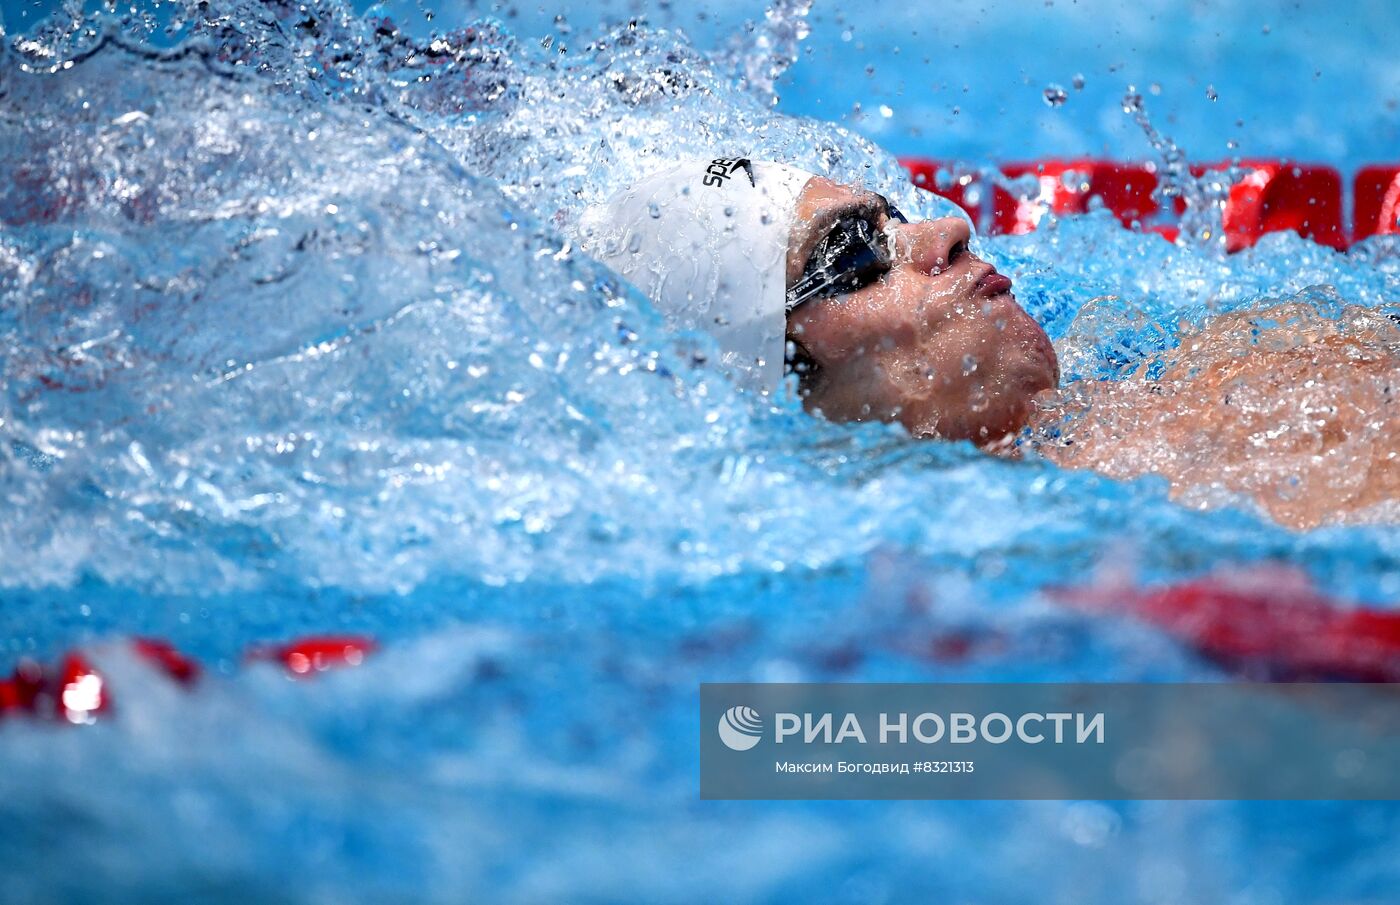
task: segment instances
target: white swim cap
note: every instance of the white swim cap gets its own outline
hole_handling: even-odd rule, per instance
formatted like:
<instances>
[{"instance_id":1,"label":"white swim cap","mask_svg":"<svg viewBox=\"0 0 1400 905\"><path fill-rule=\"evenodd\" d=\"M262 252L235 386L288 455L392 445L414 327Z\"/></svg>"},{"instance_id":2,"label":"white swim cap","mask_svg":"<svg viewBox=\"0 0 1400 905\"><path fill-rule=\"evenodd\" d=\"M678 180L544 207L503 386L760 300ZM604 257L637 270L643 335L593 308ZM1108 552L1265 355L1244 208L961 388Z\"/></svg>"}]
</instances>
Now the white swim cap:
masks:
<instances>
[{"instance_id":1,"label":"white swim cap","mask_svg":"<svg viewBox=\"0 0 1400 905\"><path fill-rule=\"evenodd\" d=\"M799 195L812 174L785 165L737 158L689 161L657 173L623 189L606 202L586 209L580 220L580 242L587 252L636 286L655 303L673 329L701 329L711 334L721 347L721 366L741 387L771 394L782 385L786 339L786 255Z\"/></svg>"}]
</instances>

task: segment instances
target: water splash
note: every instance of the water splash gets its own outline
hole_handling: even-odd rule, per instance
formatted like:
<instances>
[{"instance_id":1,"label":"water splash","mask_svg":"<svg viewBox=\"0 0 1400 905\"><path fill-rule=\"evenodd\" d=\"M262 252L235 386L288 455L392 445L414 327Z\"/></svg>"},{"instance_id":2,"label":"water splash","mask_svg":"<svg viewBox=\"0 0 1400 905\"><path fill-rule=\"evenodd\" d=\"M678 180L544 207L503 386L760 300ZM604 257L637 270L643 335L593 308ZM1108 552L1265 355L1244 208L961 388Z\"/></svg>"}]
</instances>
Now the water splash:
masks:
<instances>
[{"instance_id":1,"label":"water splash","mask_svg":"<svg viewBox=\"0 0 1400 905\"><path fill-rule=\"evenodd\" d=\"M1230 188L1239 178L1238 172L1208 173L1200 177L1193 174L1185 151L1169 138L1161 134L1150 120L1142 96L1130 85L1122 101L1123 110L1142 130L1149 144L1161 162L1156 193L1163 207L1169 208L1179 197L1186 207L1180 218L1180 235L1182 239L1220 256L1226 254L1226 238L1223 226L1224 212Z\"/></svg>"},{"instance_id":2,"label":"water splash","mask_svg":"<svg viewBox=\"0 0 1400 905\"><path fill-rule=\"evenodd\" d=\"M798 58L799 44L811 34L808 20L813 0L778 0L765 9L763 24L746 23L740 33L733 38L727 52L718 58L733 68L744 87L771 106L778 105L777 82Z\"/></svg>"}]
</instances>

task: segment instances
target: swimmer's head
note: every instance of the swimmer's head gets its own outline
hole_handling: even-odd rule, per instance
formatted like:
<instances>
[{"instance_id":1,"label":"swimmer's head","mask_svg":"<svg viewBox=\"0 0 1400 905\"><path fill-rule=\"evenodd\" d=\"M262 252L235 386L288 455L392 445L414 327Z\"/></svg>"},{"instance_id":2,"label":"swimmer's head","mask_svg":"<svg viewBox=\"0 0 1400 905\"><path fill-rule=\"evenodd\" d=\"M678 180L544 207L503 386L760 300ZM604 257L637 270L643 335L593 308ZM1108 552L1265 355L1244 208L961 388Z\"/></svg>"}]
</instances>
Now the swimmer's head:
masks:
<instances>
[{"instance_id":1,"label":"swimmer's head","mask_svg":"<svg viewBox=\"0 0 1400 905\"><path fill-rule=\"evenodd\" d=\"M715 336L725 358L720 364L744 386L768 393L778 389L785 366L797 372L805 408L837 421L898 421L915 435L991 443L1019 430L1030 414L1033 394L1054 386L1059 376L1054 350L1043 331L1010 295L1010 281L968 252L969 224L957 216L909 224L879 195L777 164L728 159L681 164L638 183L584 214L584 247L650 296L675 327L706 329Z\"/></svg>"},{"instance_id":2,"label":"swimmer's head","mask_svg":"<svg viewBox=\"0 0 1400 905\"><path fill-rule=\"evenodd\" d=\"M605 203L588 209L579 223L583 248L649 296L675 329L700 329L715 336L722 356L720 366L745 388L764 393L776 392L783 380L786 326L785 291L787 253L800 195L811 174L788 166L736 158L692 160L654 174L621 190Z\"/></svg>"}]
</instances>

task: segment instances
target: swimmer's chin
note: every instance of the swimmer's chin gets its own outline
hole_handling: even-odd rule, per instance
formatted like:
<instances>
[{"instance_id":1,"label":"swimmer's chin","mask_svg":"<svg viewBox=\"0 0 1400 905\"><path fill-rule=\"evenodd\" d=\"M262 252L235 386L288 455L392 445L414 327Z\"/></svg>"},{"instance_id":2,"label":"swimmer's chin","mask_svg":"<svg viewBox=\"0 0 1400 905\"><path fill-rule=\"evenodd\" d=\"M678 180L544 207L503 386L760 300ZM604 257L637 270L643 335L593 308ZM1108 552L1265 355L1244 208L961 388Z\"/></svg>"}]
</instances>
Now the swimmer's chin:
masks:
<instances>
[{"instance_id":1,"label":"swimmer's chin","mask_svg":"<svg viewBox=\"0 0 1400 905\"><path fill-rule=\"evenodd\" d=\"M1014 389L1009 392L1026 400L1028 413L1034 406L1033 400L1040 394L1057 389L1060 375L1057 355L1048 338L1037 329L1037 334L1022 349L1021 355L1007 369L1007 382Z\"/></svg>"}]
</instances>

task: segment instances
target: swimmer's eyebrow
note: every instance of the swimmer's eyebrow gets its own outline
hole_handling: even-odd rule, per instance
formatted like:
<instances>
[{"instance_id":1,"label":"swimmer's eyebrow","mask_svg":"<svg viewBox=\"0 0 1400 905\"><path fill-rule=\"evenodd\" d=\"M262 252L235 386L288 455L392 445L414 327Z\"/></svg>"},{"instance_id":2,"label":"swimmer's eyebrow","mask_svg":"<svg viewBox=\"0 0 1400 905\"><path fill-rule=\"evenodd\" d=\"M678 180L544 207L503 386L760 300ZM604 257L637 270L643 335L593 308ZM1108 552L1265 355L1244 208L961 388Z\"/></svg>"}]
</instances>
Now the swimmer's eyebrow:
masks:
<instances>
[{"instance_id":1,"label":"swimmer's eyebrow","mask_svg":"<svg viewBox=\"0 0 1400 905\"><path fill-rule=\"evenodd\" d=\"M828 230L842 219L852 216L880 214L889 214L889 202L881 195L871 192L862 194L859 198L835 204L818 212L814 220L819 223Z\"/></svg>"}]
</instances>

